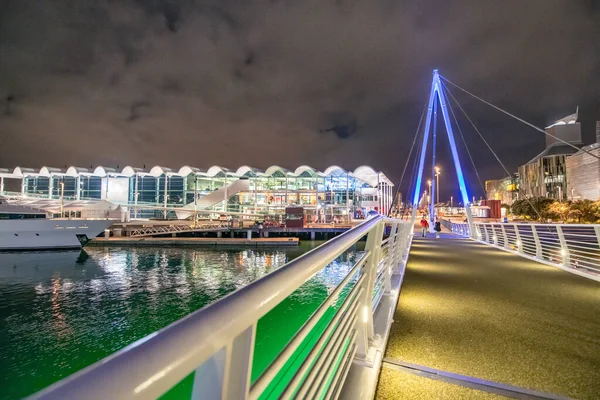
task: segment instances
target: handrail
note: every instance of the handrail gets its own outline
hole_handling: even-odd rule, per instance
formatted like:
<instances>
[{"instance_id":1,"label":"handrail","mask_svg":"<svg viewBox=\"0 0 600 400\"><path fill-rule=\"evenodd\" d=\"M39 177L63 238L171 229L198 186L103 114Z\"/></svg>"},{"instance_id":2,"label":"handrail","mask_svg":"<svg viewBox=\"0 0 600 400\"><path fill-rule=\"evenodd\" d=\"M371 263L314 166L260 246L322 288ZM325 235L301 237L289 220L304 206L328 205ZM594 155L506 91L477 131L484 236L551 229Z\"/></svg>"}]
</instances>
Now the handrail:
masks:
<instances>
[{"instance_id":1,"label":"handrail","mask_svg":"<svg viewBox=\"0 0 600 400\"><path fill-rule=\"evenodd\" d=\"M373 313L369 312L378 266L385 262L385 275L381 279L389 281L410 243L409 236L412 229L407 222L376 216L366 221L254 282L232 293L218 301L132 344L104 359L34 395L38 399L62 398L67 399L84 398L88 399L123 398L157 398L195 370L194 393L202 393L202 398L256 398L273 378L279 367L283 365L312 327L314 318L322 315L320 308L292 340L273 364L250 390L250 373L256 326L259 319L290 295L306 281L328 265L366 235L366 254L356 262L350 274L360 273L357 308L343 320L357 319L367 327L338 332L341 327L335 326L336 337L358 342L357 353L363 356L369 352L365 348L373 339ZM390 248L384 257L381 246L385 223L392 225L390 238L387 242ZM350 282L347 276L332 294L339 294L341 286ZM333 369L332 374L343 380L346 374ZM324 371L330 371L329 356L323 367ZM215 374L211 373L216 367L222 372ZM221 379L220 386L214 379ZM331 304L331 296L325 301Z\"/></svg>"},{"instance_id":2,"label":"handrail","mask_svg":"<svg viewBox=\"0 0 600 400\"><path fill-rule=\"evenodd\" d=\"M470 235L467 224L452 223L452 231L480 242L549 265L595 280L600 281L600 224L554 224L532 223L474 223L474 234Z\"/></svg>"}]
</instances>

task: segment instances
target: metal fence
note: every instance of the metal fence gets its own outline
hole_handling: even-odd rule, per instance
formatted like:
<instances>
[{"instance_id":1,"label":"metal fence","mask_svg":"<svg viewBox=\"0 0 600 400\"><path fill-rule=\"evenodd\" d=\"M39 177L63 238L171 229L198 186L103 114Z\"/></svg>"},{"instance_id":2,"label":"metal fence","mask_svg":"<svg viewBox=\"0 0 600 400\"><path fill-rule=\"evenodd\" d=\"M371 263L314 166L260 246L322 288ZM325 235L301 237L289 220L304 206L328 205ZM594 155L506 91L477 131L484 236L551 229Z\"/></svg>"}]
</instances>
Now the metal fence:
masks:
<instances>
[{"instance_id":1,"label":"metal fence","mask_svg":"<svg viewBox=\"0 0 600 400\"><path fill-rule=\"evenodd\" d=\"M390 284L393 275L403 274L403 260L407 255L413 228L410 223L378 216L370 219L247 286L137 342L36 394L32 398L55 399L157 398L195 371L192 398L215 399L236 399L265 397L265 390L276 385L281 389L276 397L291 398L337 398L354 359L369 360L371 346L378 341L374 336L374 315L383 296L391 291ZM366 247L347 274L300 329L258 379L251 383L251 372L257 324L261 318L313 276L351 248L366 235ZM309 336L318 338L306 351L306 340ZM298 359L298 349L302 346L304 355ZM315 336L316 325L322 330Z\"/></svg>"},{"instance_id":2,"label":"metal fence","mask_svg":"<svg viewBox=\"0 0 600 400\"><path fill-rule=\"evenodd\" d=\"M450 230L454 233L463 236L469 237L471 236L470 232L470 228L468 223L456 223L445 220L442 221L445 222L444 227L445 227Z\"/></svg>"},{"instance_id":3,"label":"metal fence","mask_svg":"<svg viewBox=\"0 0 600 400\"><path fill-rule=\"evenodd\" d=\"M539 224L517 223L474 223L475 231L472 238L479 241L520 255L547 264L551 265L600 281L600 224ZM451 228L454 233L465 236L470 236L468 224L451 223Z\"/></svg>"}]
</instances>

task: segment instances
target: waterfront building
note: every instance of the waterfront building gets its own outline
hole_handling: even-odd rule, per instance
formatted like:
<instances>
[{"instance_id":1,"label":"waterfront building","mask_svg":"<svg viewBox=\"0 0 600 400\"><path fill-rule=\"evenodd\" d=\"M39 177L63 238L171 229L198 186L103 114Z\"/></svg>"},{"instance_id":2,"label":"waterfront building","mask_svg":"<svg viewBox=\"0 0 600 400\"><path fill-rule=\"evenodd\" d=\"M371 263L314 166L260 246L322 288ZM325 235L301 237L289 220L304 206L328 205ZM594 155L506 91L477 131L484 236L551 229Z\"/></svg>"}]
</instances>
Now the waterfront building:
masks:
<instances>
[{"instance_id":1,"label":"waterfront building","mask_svg":"<svg viewBox=\"0 0 600 400\"><path fill-rule=\"evenodd\" d=\"M487 200L499 200L503 204L511 205L516 200L518 200L519 180L520 180L518 174L516 174L512 177L507 177L495 180L489 180L485 182L486 194Z\"/></svg>"},{"instance_id":2,"label":"waterfront building","mask_svg":"<svg viewBox=\"0 0 600 400\"><path fill-rule=\"evenodd\" d=\"M567 177L567 194L571 200L587 199L592 200L600 200L600 160L583 151L579 151L566 159ZM582 148L582 149L597 156L600 156L600 121L596 121L596 143Z\"/></svg>"},{"instance_id":3,"label":"waterfront building","mask_svg":"<svg viewBox=\"0 0 600 400\"><path fill-rule=\"evenodd\" d=\"M0 193L15 195L4 190L6 180L18 180L20 188L19 196L47 201L104 201L124 207L130 212L132 218L188 218L195 210L212 210L216 212L240 213L246 215L284 215L286 206L303 206L309 222L345 221L366 215L370 211L386 213L391 209L393 184L388 177L368 166L361 166L350 172L334 165L321 172L309 166L301 166L292 171L278 166L272 166L264 170L247 166L231 169L215 166L205 169L186 166L177 169L155 166L149 169L128 166L122 169L99 166L95 168L72 167L63 169L47 167L37 169L18 167L11 169L0 169Z\"/></svg>"},{"instance_id":4,"label":"waterfront building","mask_svg":"<svg viewBox=\"0 0 600 400\"><path fill-rule=\"evenodd\" d=\"M527 163L519 167L518 171L520 179L519 192L519 197L545 197L564 200L567 198L567 171L566 162L567 158L577 152L577 150L549 136L546 136L546 149ZM582 147L581 125L578 121L578 112L555 122L551 125L545 128L547 132L577 147Z\"/></svg>"}]
</instances>

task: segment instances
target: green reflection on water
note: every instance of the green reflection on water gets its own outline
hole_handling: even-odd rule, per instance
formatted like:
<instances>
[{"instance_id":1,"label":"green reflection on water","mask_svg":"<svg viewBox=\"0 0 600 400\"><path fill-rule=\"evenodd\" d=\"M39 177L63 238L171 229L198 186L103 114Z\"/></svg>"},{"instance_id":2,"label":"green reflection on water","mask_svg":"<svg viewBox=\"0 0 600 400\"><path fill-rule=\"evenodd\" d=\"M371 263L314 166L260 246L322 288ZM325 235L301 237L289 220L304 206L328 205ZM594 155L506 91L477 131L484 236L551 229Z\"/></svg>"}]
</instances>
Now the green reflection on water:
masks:
<instances>
[{"instance_id":1,"label":"green reflection on water","mask_svg":"<svg viewBox=\"0 0 600 400\"><path fill-rule=\"evenodd\" d=\"M1 399L19 398L37 391L66 376L163 327L274 270L313 247L316 243L304 242L297 248L230 250L161 248L157 249L129 248L89 249L85 252L0 254L0 365ZM260 321L258 326L252 380L256 379L344 275L349 263L336 263L310 280ZM188 397L191 392L193 378L192 374L163 397L170 398Z\"/></svg>"}]
</instances>

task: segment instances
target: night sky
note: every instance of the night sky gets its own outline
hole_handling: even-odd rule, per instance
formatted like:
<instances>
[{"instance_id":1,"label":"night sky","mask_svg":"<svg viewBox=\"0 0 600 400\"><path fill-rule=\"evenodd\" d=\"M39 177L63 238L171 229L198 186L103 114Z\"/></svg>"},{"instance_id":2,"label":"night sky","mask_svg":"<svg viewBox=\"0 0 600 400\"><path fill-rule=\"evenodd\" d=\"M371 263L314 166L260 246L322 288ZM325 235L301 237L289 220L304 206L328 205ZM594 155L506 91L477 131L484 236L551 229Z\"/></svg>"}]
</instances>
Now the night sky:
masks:
<instances>
[{"instance_id":1,"label":"night sky","mask_svg":"<svg viewBox=\"0 0 600 400\"><path fill-rule=\"evenodd\" d=\"M350 170L367 163L398 182L427 96L433 69L469 90L542 127L580 107L585 142L593 142L595 120L600 120L600 1L596 0L364 0L268 0L136 0L0 0L0 166L143 166L161 165L176 168L186 165L207 168L214 164L234 168L245 164L261 168L276 164L291 169L305 163L321 170L334 163ZM544 136L455 91L454 92L511 171L543 150ZM483 179L500 178L505 174L465 122L463 131ZM442 174L442 200L457 192L447 150L439 149ZM461 144L468 187L478 197L482 192ZM440 146L447 149L447 141L441 140Z\"/></svg>"}]
</instances>

